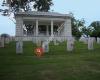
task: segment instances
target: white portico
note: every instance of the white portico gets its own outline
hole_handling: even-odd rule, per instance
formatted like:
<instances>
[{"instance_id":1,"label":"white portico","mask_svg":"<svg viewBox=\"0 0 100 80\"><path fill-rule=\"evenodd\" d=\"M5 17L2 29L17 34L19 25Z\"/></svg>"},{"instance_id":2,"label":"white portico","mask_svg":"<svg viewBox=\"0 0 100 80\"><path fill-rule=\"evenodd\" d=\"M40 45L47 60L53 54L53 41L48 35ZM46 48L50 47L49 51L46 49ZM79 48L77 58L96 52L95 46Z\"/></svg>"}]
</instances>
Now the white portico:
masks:
<instances>
[{"instance_id":1,"label":"white portico","mask_svg":"<svg viewBox=\"0 0 100 80\"><path fill-rule=\"evenodd\" d=\"M16 37L22 37L23 40L27 40L27 41L32 39L36 37L40 38L40 40L48 39L50 37L55 36L63 38L62 37L62 36L67 37L65 38L72 36L71 25L71 15L67 14L62 14L54 12L38 12L32 11L34 12L20 12L16 13L15 17L16 21Z\"/></svg>"}]
</instances>

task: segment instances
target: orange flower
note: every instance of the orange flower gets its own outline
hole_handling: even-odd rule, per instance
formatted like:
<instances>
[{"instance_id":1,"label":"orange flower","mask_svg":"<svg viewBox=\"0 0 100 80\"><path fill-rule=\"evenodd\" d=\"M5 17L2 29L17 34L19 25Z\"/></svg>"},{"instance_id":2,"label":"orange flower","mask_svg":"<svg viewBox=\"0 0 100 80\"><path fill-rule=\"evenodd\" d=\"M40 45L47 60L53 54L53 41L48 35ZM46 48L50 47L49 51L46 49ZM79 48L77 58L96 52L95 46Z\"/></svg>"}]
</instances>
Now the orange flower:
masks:
<instances>
[{"instance_id":1,"label":"orange flower","mask_svg":"<svg viewBox=\"0 0 100 80\"><path fill-rule=\"evenodd\" d=\"M44 53L43 48L39 47L41 48L37 48L36 47L35 52L37 56L37 57L41 57L43 54Z\"/></svg>"}]
</instances>

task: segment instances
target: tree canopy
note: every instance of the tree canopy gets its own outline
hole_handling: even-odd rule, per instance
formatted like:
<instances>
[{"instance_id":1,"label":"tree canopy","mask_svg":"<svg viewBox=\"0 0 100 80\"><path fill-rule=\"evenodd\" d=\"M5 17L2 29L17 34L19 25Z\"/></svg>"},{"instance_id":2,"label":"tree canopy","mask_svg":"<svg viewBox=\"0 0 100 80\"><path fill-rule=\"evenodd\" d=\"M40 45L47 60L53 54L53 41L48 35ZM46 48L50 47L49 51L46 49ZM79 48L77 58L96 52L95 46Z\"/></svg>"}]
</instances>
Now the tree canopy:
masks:
<instances>
[{"instance_id":1,"label":"tree canopy","mask_svg":"<svg viewBox=\"0 0 100 80\"><path fill-rule=\"evenodd\" d=\"M85 21L84 19L78 20L80 19L77 19L73 16L71 20L72 30L72 35L77 38L80 38L82 34L82 29L83 27L84 29ZM73 14L72 13L72 15L73 15Z\"/></svg>"},{"instance_id":2,"label":"tree canopy","mask_svg":"<svg viewBox=\"0 0 100 80\"><path fill-rule=\"evenodd\" d=\"M9 38L11 36L8 34L4 33L0 35L0 36L5 38Z\"/></svg>"},{"instance_id":3,"label":"tree canopy","mask_svg":"<svg viewBox=\"0 0 100 80\"><path fill-rule=\"evenodd\" d=\"M7 9L2 10L4 9L0 9L0 12L3 12L3 14L7 14L9 11L14 13L18 12L18 11L22 10L26 12L28 11L32 11L34 9L37 11L42 11L47 12L51 9L50 8L53 4L52 0L4 0L2 4L2 6L7 6L7 5L11 8ZM9 10L9 9L10 9L11 10Z\"/></svg>"},{"instance_id":4,"label":"tree canopy","mask_svg":"<svg viewBox=\"0 0 100 80\"><path fill-rule=\"evenodd\" d=\"M50 6L53 5L52 0L35 0L34 8L38 11L43 11L48 12L46 11L50 10Z\"/></svg>"},{"instance_id":5,"label":"tree canopy","mask_svg":"<svg viewBox=\"0 0 100 80\"><path fill-rule=\"evenodd\" d=\"M89 28L91 28L91 32L90 36L95 37L100 37L100 21L94 21L90 24Z\"/></svg>"}]
</instances>

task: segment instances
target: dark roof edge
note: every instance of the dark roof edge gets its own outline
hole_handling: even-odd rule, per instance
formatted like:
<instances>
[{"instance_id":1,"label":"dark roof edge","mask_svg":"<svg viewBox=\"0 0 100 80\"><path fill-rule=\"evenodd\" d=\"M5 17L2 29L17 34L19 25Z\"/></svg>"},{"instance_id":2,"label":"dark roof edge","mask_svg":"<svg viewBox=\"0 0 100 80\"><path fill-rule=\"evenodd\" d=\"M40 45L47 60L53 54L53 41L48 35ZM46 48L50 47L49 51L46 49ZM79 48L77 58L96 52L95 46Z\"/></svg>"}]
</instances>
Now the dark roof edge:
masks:
<instances>
[{"instance_id":1,"label":"dark roof edge","mask_svg":"<svg viewBox=\"0 0 100 80\"><path fill-rule=\"evenodd\" d=\"M54 12L19 12L15 14L15 17L19 16L20 18L21 16L24 17L24 16L27 17L55 17L59 18L57 17L62 18L71 18L73 17L69 14L62 14Z\"/></svg>"}]
</instances>

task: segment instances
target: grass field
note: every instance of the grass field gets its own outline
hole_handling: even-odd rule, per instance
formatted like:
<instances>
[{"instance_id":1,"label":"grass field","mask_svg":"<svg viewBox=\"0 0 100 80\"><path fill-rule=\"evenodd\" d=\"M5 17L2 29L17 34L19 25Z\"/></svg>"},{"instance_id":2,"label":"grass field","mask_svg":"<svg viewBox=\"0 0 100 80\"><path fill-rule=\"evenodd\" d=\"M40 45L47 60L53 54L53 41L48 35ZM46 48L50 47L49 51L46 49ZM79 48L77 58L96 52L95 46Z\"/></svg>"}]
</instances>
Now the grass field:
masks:
<instances>
[{"instance_id":1,"label":"grass field","mask_svg":"<svg viewBox=\"0 0 100 80\"><path fill-rule=\"evenodd\" d=\"M30 42L28 42L24 43L24 53L21 55L16 55L15 50L15 42L12 42L4 48L0 48L0 80L100 80L100 44L94 44L94 48L96 49L90 51L87 49L87 45L86 45L82 43L76 42L75 45L75 49L71 52L67 52L66 49L66 45L67 44L63 43L58 46L52 46L54 45L50 44L50 52L45 54L43 57L39 58L36 57L34 53L34 51L35 45Z\"/></svg>"}]
</instances>

